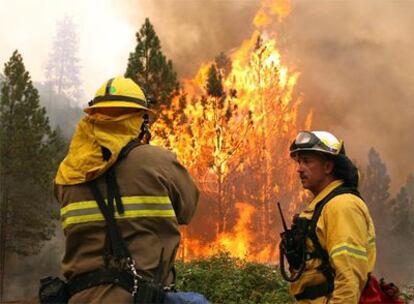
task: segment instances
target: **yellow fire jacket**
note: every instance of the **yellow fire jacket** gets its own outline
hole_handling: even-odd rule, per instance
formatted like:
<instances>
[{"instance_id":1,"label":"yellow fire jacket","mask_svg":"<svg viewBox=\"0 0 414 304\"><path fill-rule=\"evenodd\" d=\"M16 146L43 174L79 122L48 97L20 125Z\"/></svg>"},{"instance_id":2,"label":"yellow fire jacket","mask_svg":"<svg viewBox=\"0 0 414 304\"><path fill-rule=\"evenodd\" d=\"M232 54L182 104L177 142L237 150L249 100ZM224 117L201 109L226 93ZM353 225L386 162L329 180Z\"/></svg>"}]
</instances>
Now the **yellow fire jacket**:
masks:
<instances>
[{"instance_id":1,"label":"yellow fire jacket","mask_svg":"<svg viewBox=\"0 0 414 304\"><path fill-rule=\"evenodd\" d=\"M139 273L145 277L153 278L158 268L161 251L164 247L162 280L165 286L173 282L173 268L176 254L180 240L179 224L188 224L193 216L198 200L199 192L193 180L183 166L177 161L175 154L160 147L149 145L143 145L135 148L121 161L115 165L115 169L120 192L125 211L122 215L115 212L115 217L119 228L131 254L135 261ZM55 185L55 192L58 200L61 204L61 218L64 230L65 240L65 249L62 265L63 274L68 279L82 273L104 268L105 221L89 188L85 183L71 185ZM69 303L132 303L132 298L130 294L121 288L113 285L102 285L79 292L72 297ZM102 195L106 194L105 178L103 176L97 179Z\"/></svg>"},{"instance_id":2,"label":"yellow fire jacket","mask_svg":"<svg viewBox=\"0 0 414 304\"><path fill-rule=\"evenodd\" d=\"M311 300L303 300L298 303L320 304L324 303L339 304L355 304L359 302L359 298L367 280L368 274L373 271L376 258L375 235L375 229L366 204L358 197L352 194L342 194L333 198L323 209L317 224L316 233L322 248L328 252L331 266L335 269L334 291L332 295ZM316 269L321 263L321 259L312 259L306 262L305 271L298 281L290 284L289 290L292 295L300 294L305 287L317 285L326 281L324 275ZM338 180L328 185L322 192L317 195L300 215L311 220L316 204L336 188L344 183ZM306 239L306 244L309 252L313 252L313 245L310 239Z\"/></svg>"}]
</instances>

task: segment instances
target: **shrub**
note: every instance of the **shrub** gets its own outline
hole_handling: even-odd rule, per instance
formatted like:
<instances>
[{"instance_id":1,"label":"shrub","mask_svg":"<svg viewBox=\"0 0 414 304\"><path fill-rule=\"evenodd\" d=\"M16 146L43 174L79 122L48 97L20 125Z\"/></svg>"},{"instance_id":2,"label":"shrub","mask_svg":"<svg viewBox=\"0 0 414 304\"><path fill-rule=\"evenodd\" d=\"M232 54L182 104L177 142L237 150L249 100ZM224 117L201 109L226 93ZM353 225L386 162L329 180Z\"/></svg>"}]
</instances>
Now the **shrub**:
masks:
<instances>
[{"instance_id":1,"label":"shrub","mask_svg":"<svg viewBox=\"0 0 414 304\"><path fill-rule=\"evenodd\" d=\"M280 275L278 270L275 266L250 262L235 258L230 257L228 253L224 252L204 260L196 260L185 263L177 262L177 288L181 291L195 291L204 294L212 303L223 304L246 303L244 304L271 303L292 303L293 299L288 294L287 289L287 285Z\"/></svg>"}]
</instances>

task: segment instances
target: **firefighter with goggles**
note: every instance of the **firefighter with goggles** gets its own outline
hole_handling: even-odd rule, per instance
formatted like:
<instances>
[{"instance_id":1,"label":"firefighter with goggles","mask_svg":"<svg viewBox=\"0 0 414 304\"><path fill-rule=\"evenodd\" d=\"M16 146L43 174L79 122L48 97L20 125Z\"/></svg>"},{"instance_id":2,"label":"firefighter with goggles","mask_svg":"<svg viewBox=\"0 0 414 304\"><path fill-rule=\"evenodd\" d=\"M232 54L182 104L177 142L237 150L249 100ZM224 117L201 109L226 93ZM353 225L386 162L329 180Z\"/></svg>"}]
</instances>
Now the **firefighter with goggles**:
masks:
<instances>
[{"instance_id":1,"label":"firefighter with goggles","mask_svg":"<svg viewBox=\"0 0 414 304\"><path fill-rule=\"evenodd\" d=\"M208 303L201 295L168 292L174 289L175 276L174 263L180 240L179 225L188 224L192 219L198 202L199 190L189 173L178 161L175 154L163 148L149 144L149 122L155 115L149 108L143 91L132 79L121 77L115 77L103 83L85 111L87 115L81 119L72 139L68 153L60 165L55 180L55 195L61 206L61 217L65 238L65 248L62 264L63 273L68 281L64 292L69 298L58 302L81 303L182 303L176 297L195 298L194 303ZM57 300L45 292L43 303L53 303ZM45 287L45 291L52 289Z\"/></svg>"},{"instance_id":2,"label":"firefighter with goggles","mask_svg":"<svg viewBox=\"0 0 414 304\"><path fill-rule=\"evenodd\" d=\"M290 155L297 163L297 169L303 188L308 190L313 194L313 198L303 211L294 217L291 228L281 233L282 239L280 246L281 268L283 277L289 282L289 291L299 303L344 303L349 304L358 303L362 292L374 267L376 258L375 235L374 225L366 205L358 192L358 170L345 153L344 144L331 133L324 131L301 131L296 137L290 148ZM289 272L286 268L285 259L289 265Z\"/></svg>"}]
</instances>

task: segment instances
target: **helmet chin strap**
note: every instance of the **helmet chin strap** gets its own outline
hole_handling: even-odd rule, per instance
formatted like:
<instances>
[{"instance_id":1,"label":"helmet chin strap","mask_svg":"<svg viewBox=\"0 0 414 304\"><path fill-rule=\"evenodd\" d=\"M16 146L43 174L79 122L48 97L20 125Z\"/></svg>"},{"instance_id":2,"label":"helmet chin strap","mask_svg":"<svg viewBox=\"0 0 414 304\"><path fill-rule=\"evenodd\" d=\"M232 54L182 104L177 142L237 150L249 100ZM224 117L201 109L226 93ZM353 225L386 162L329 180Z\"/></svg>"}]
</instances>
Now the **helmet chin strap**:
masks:
<instances>
[{"instance_id":1,"label":"helmet chin strap","mask_svg":"<svg viewBox=\"0 0 414 304\"><path fill-rule=\"evenodd\" d=\"M140 135L139 133L138 140L143 144L149 144L151 139L151 135L149 125L149 118L148 114L144 114L143 118L144 120L141 126Z\"/></svg>"}]
</instances>

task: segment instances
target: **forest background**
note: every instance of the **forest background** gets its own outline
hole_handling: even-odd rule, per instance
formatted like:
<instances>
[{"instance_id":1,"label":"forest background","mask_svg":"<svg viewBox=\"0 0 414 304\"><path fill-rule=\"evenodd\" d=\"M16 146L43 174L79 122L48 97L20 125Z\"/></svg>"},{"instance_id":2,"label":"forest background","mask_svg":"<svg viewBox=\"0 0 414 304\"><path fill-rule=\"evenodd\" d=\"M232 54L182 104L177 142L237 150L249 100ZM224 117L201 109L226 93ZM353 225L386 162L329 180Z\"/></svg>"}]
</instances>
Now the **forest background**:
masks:
<instances>
[{"instance_id":1,"label":"forest background","mask_svg":"<svg viewBox=\"0 0 414 304\"><path fill-rule=\"evenodd\" d=\"M82 109L99 84L116 73L134 78L156 102L154 106L168 127L173 123L164 113L173 106L177 114L173 121L185 120L185 98L179 98L181 103L172 104L173 98L185 96L182 90L182 80L193 76L202 62L209 62L201 100L223 100L233 94L222 85L227 66L232 64L228 54L254 29L251 21L261 5L253 1L210 1L200 13L201 1L156 2L142 1L137 4L127 1L117 8L109 1L95 13L114 13L103 26L110 28L99 41L112 41L117 53L105 58L108 53L103 45L94 46L84 39L84 15L75 13L82 7L75 2L72 15L63 13L63 5L55 10L53 33L47 39L27 38L19 32L31 23L17 13L30 3L19 1L8 8L12 12L0 20L15 25L9 34L1 30L0 42L5 43L0 52L4 68L0 71L1 177L0 268L3 299L14 299L18 296L29 297L35 293L38 277L59 272L59 261L62 251L62 237L58 220L59 207L54 200L50 184L58 163L64 155L77 122L83 114ZM401 284L413 284L414 263L410 257L414 242L414 164L411 158L414 148L410 134L413 127L413 91L410 71L414 64L410 51L414 40L409 39L413 27L410 12L414 12L414 5L408 1L382 2L373 1L355 2L298 1L291 4L289 16L276 24L280 51L286 63L301 73L292 98L303 98L298 121L305 120L306 113L313 111L313 129L328 129L345 140L347 151L359 166L362 177L361 189L377 226L378 258L377 274ZM94 61L89 53L95 54L102 61L94 67L104 66L104 70L93 70L88 63ZM141 60L144 48L150 50L153 57L152 65ZM150 83L136 77L146 73L156 80ZM143 13L151 19L143 20ZM124 22L117 22L121 15ZM266 41L266 32L261 37ZM217 230L226 230L224 225Z\"/></svg>"}]
</instances>

